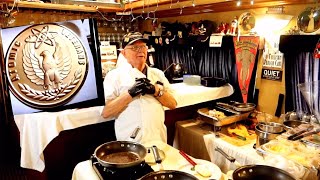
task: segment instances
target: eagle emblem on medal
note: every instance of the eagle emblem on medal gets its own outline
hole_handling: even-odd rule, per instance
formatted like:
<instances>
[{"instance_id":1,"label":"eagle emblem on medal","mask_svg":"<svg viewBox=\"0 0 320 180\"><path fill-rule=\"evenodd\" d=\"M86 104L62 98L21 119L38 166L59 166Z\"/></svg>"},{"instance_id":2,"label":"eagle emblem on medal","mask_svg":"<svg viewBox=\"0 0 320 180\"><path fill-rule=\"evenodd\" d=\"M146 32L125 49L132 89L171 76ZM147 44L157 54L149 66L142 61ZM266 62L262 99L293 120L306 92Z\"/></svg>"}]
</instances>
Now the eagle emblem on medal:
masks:
<instances>
[{"instance_id":1,"label":"eagle emblem on medal","mask_svg":"<svg viewBox=\"0 0 320 180\"><path fill-rule=\"evenodd\" d=\"M8 50L6 58L7 75L9 82L9 87L12 93L23 103L29 106L40 109L55 107L69 102L72 98L80 89L86 77L88 67L86 51L79 36L72 30L67 27L56 24L42 24L28 27L19 33L12 42Z\"/></svg>"}]
</instances>

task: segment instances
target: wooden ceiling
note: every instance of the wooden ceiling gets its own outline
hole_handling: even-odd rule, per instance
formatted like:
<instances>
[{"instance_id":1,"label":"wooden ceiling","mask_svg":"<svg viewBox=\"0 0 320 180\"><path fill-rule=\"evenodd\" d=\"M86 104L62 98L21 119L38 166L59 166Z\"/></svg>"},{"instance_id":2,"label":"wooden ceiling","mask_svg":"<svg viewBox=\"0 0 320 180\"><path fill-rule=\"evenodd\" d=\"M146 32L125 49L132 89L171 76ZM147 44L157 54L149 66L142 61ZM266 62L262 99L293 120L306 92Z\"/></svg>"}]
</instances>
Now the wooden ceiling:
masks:
<instances>
[{"instance_id":1,"label":"wooden ceiling","mask_svg":"<svg viewBox=\"0 0 320 180\"><path fill-rule=\"evenodd\" d=\"M237 7L237 0L140 0L135 2L129 3L126 4L125 9L130 10L132 9L135 14L142 13L140 12L144 11L144 13L150 12L155 12L155 16L163 18L168 17L173 17L205 13L211 13L231 11L248 9L278 6L290 5L303 4L307 4L319 2L319 0L254 0L254 4L251 4L251 0L241 0L241 5ZM192 6L194 2L195 6Z\"/></svg>"},{"instance_id":2,"label":"wooden ceiling","mask_svg":"<svg viewBox=\"0 0 320 180\"><path fill-rule=\"evenodd\" d=\"M182 16L189 15L207 13L225 12L229 11L242 10L248 9L269 7L289 5L304 4L319 3L320 0L252 0L255 2L251 4L251 0L132 0L135 2L127 3L123 6L119 5L122 3L103 3L105 2L109 2L112 0L61 0L64 1L77 2L77 4L83 6L77 6L70 4L58 4L44 3L23 1L21 0L18 3L18 7L23 8L55 9L63 10L80 11L95 12L98 10L104 13L109 13L122 12L131 13L131 9L134 14L141 14L145 17L151 12L153 17L161 17L161 18ZM0 0L0 6L2 2L3 3L7 3L12 7L14 0ZM242 2L240 6L236 6L238 1ZM128 0L116 0L117 2L124 1L130 1Z\"/></svg>"}]
</instances>

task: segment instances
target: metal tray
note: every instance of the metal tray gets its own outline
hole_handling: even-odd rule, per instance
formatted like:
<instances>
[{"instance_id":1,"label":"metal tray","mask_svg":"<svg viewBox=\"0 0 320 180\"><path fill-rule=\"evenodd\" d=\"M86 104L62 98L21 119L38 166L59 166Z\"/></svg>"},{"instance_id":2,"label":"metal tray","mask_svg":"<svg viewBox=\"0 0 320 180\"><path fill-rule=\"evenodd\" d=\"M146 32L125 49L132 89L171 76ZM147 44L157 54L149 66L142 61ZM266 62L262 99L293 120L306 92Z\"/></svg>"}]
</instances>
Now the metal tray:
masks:
<instances>
[{"instance_id":1,"label":"metal tray","mask_svg":"<svg viewBox=\"0 0 320 180\"><path fill-rule=\"evenodd\" d=\"M318 148L320 148L320 141L316 139L314 139L315 136L319 136L318 134L314 134L314 135L309 136L302 139L301 138L301 142L305 143L307 145L312 146Z\"/></svg>"},{"instance_id":2,"label":"metal tray","mask_svg":"<svg viewBox=\"0 0 320 180\"><path fill-rule=\"evenodd\" d=\"M215 126L222 126L231 124L235 122L243 120L248 118L250 112L241 113L237 114L230 112L224 110L219 108L220 107L218 107L212 108L225 113L226 117L221 119L219 119L215 117L209 115L209 110L212 110L208 108L202 108L197 111L202 121L211 124Z\"/></svg>"}]
</instances>

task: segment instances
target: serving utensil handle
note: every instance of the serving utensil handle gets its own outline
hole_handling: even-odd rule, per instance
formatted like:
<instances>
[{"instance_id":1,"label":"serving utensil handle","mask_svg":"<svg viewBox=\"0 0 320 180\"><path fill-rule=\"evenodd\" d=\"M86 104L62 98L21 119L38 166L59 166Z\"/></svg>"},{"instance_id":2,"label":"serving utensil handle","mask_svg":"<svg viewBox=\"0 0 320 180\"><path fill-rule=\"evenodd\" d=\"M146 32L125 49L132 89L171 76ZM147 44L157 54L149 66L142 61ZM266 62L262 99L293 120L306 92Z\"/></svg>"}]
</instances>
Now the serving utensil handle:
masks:
<instances>
[{"instance_id":1,"label":"serving utensil handle","mask_svg":"<svg viewBox=\"0 0 320 180\"><path fill-rule=\"evenodd\" d=\"M235 158L231 156L230 156L223 151L223 150L218 147L217 147L214 149L220 153L231 162L233 162L231 163L235 162Z\"/></svg>"},{"instance_id":2,"label":"serving utensil handle","mask_svg":"<svg viewBox=\"0 0 320 180\"><path fill-rule=\"evenodd\" d=\"M180 150L179 152L192 166L196 166L198 164L192 160L184 151Z\"/></svg>"},{"instance_id":3,"label":"serving utensil handle","mask_svg":"<svg viewBox=\"0 0 320 180\"><path fill-rule=\"evenodd\" d=\"M298 140L311 135L316 134L320 132L320 128L319 128L315 130L301 135L295 137L291 140Z\"/></svg>"},{"instance_id":4,"label":"serving utensil handle","mask_svg":"<svg viewBox=\"0 0 320 180\"><path fill-rule=\"evenodd\" d=\"M288 140L292 140L298 136L306 132L308 132L312 130L313 128L313 126L311 126L298 132L292 135L287 138Z\"/></svg>"},{"instance_id":5,"label":"serving utensil handle","mask_svg":"<svg viewBox=\"0 0 320 180\"><path fill-rule=\"evenodd\" d=\"M159 151L157 147L157 145L156 147L155 145L151 147L153 154L154 154L155 162L158 164L159 170L164 170L164 168L162 164L162 160L160 154L159 155Z\"/></svg>"},{"instance_id":6,"label":"serving utensil handle","mask_svg":"<svg viewBox=\"0 0 320 180\"><path fill-rule=\"evenodd\" d=\"M301 131L297 133L292 135L287 138L288 140L292 140L298 136L306 132L308 130L301 130Z\"/></svg>"}]
</instances>

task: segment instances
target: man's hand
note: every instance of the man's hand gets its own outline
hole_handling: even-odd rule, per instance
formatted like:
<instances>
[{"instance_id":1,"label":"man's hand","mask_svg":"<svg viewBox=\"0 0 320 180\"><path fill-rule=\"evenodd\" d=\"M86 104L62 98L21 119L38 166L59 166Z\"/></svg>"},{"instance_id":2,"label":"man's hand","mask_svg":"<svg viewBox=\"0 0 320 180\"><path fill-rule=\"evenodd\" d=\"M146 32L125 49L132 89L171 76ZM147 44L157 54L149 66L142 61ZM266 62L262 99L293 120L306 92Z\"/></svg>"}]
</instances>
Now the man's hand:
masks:
<instances>
[{"instance_id":1,"label":"man's hand","mask_svg":"<svg viewBox=\"0 0 320 180\"><path fill-rule=\"evenodd\" d=\"M128 91L128 92L132 98L144 92L145 87L145 83L141 81L137 81L137 79L135 83Z\"/></svg>"},{"instance_id":2,"label":"man's hand","mask_svg":"<svg viewBox=\"0 0 320 180\"><path fill-rule=\"evenodd\" d=\"M155 87L154 85L150 83L150 80L146 78L140 78L135 80L137 81L135 82L139 82L144 83L145 87L143 89L142 95L147 94L154 94L155 92Z\"/></svg>"},{"instance_id":3,"label":"man's hand","mask_svg":"<svg viewBox=\"0 0 320 180\"><path fill-rule=\"evenodd\" d=\"M140 78L136 79L136 82L133 87L128 90L129 94L133 97L137 96L139 94L145 95L146 94L154 94L155 92L155 86L152 84L151 84L149 79L145 78Z\"/></svg>"},{"instance_id":4,"label":"man's hand","mask_svg":"<svg viewBox=\"0 0 320 180\"><path fill-rule=\"evenodd\" d=\"M144 92L146 94L152 94L152 96L155 92L155 86L154 85L149 82L151 81L145 81L145 85Z\"/></svg>"}]
</instances>

